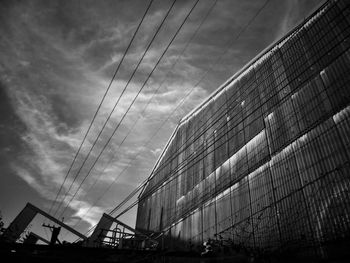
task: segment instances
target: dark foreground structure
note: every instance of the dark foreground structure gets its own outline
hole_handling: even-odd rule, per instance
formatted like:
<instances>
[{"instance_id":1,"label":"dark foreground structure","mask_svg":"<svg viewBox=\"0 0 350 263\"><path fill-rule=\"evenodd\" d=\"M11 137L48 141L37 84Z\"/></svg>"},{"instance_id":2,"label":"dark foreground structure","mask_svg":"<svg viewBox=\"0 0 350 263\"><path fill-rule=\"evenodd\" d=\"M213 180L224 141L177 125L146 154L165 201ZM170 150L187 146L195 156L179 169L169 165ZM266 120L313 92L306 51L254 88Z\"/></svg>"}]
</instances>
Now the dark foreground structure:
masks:
<instances>
[{"instance_id":1,"label":"dark foreground structure","mask_svg":"<svg viewBox=\"0 0 350 263\"><path fill-rule=\"evenodd\" d=\"M281 40L270 47L225 83L201 105L182 120L175 130L150 176L149 182L140 195L136 227L140 231L159 234L163 248L174 250L198 250L204 242L259 253L289 253L295 257L325 259L340 256L346 256L350 230L350 40L350 1L329 1Z\"/></svg>"}]
</instances>

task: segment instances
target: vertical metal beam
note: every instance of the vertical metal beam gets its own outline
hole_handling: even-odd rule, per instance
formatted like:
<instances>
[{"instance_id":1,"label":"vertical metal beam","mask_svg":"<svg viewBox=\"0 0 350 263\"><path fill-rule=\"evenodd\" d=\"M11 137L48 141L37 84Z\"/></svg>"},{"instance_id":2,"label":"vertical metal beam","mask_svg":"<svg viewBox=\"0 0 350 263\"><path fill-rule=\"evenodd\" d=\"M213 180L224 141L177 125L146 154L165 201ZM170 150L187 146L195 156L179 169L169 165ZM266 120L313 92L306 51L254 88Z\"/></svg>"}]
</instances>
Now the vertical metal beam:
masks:
<instances>
[{"instance_id":1,"label":"vertical metal beam","mask_svg":"<svg viewBox=\"0 0 350 263\"><path fill-rule=\"evenodd\" d=\"M110 229L113 223L113 218L111 218L106 214L104 213L88 240L86 245L90 247L95 246L96 246L100 238L100 235L106 236L107 232L107 229Z\"/></svg>"},{"instance_id":2,"label":"vertical metal beam","mask_svg":"<svg viewBox=\"0 0 350 263\"><path fill-rule=\"evenodd\" d=\"M28 204L22 209L22 210L10 224L9 226L5 231L3 235L5 241L10 243L14 242L18 239L19 239L21 235L25 230L32 220L33 220L37 213L37 211L32 209Z\"/></svg>"}]
</instances>

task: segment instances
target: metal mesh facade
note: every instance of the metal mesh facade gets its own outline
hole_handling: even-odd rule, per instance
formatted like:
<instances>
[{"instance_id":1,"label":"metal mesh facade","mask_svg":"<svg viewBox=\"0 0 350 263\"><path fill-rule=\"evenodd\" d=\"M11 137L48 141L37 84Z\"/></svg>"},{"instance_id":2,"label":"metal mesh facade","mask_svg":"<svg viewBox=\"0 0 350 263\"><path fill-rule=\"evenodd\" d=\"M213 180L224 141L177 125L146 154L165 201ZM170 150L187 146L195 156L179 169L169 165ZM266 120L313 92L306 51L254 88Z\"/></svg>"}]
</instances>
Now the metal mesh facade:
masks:
<instances>
[{"instance_id":1,"label":"metal mesh facade","mask_svg":"<svg viewBox=\"0 0 350 263\"><path fill-rule=\"evenodd\" d=\"M271 250L287 247L321 247L328 242L349 237L350 229L350 67L350 1L329 1L283 39L275 44L228 81L202 105L181 121L162 154L147 186L139 197L137 224L139 230L164 233L164 241L167 247L183 249L189 246L201 244L208 239L223 238L248 247L256 247Z\"/></svg>"}]
</instances>

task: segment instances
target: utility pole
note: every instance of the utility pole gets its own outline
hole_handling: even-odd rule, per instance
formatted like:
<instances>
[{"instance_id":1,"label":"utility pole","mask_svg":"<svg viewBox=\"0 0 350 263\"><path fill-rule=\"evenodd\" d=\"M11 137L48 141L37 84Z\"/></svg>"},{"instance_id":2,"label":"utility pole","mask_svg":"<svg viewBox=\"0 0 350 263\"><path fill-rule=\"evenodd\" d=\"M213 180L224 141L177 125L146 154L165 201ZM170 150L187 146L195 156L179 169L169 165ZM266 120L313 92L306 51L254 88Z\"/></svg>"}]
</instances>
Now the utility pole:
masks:
<instances>
[{"instance_id":1,"label":"utility pole","mask_svg":"<svg viewBox=\"0 0 350 263\"><path fill-rule=\"evenodd\" d=\"M50 246L56 245L55 244L57 241L60 245L62 243L58 240L58 236L61 230L61 227L52 226L48 224L42 224L42 226L50 229L52 233L51 239L50 242Z\"/></svg>"}]
</instances>

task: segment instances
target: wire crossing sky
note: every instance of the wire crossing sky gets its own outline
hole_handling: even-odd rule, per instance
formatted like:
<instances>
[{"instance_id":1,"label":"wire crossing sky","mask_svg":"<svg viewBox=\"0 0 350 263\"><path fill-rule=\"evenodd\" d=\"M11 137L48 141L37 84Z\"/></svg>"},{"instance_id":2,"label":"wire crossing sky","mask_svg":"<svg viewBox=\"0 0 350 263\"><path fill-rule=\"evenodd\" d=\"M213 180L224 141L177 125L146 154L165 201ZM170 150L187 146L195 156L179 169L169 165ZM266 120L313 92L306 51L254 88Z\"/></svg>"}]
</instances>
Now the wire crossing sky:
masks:
<instances>
[{"instance_id":1,"label":"wire crossing sky","mask_svg":"<svg viewBox=\"0 0 350 263\"><path fill-rule=\"evenodd\" d=\"M175 0L169 8L167 12L157 29L151 40L144 51L141 58L134 69L128 81L124 87L107 118L98 134L86 156L79 169L74 177L73 181L70 186L56 211L54 216L61 206L75 181L85 164L98 140L101 136L108 122L112 116L114 111L119 103L124 93L125 92L138 69L148 51L162 26L170 13L170 12L174 6L176 0ZM100 155L101 155L105 147L104 145L103 148L100 153L95 162L94 163L98 160ZM74 198L76 193L77 193L80 188L81 183L72 198ZM87 174L87 177L90 172L94 165L95 164L93 164ZM69 201L67 205L67 207L68 207L71 201ZM119 125L118 123L117 128ZM108 143L104 144L107 145ZM115 130L117 129L116 127ZM112 137L111 135L110 138ZM108 141L110 140L109 138Z\"/></svg>"},{"instance_id":2,"label":"wire crossing sky","mask_svg":"<svg viewBox=\"0 0 350 263\"><path fill-rule=\"evenodd\" d=\"M53 201L48 213L50 214L51 211L66 181L68 176L81 149L89 132L98 113L104 101L119 70L121 65L124 60L137 33L153 2L153 0L151 0L149 3L145 12L141 19L141 20L136 29L119 63L105 92L91 121L89 126L79 147L67 172L56 196L54 201ZM70 188L69 188L63 198L62 201L63 202L68 192L69 192ZM59 206L56 211L56 213L59 208ZM73 181L71 185L73 184L74 180Z\"/></svg>"},{"instance_id":3,"label":"wire crossing sky","mask_svg":"<svg viewBox=\"0 0 350 263\"><path fill-rule=\"evenodd\" d=\"M118 146L119 147L123 144L130 134L132 133L140 118L152 101L155 96L161 88L170 72L171 72L182 57L182 56L197 34L212 11L218 1L214 1L195 30L192 35L188 40L186 44L177 57L175 61L153 94L143 109L141 113L131 127L126 135ZM150 138L144 145L146 147L152 142L155 137L162 128L168 121L176 111L180 107L184 101L193 90L192 87L183 98L170 113L167 117L159 126L155 131L155 132ZM117 175L113 181L88 209L84 215L86 215L104 196L111 188L117 180L138 158L139 154L136 154L134 158L130 160L127 166ZM129 200L129 196L133 196L143 187L144 183L143 181L140 188L138 187L131 193L119 204L108 213L112 214ZM95 180L92 186L93 188L97 182L100 178L105 170L115 158L113 154L106 164L102 172ZM73 226L75 227L82 221L80 220Z\"/></svg>"},{"instance_id":4,"label":"wire crossing sky","mask_svg":"<svg viewBox=\"0 0 350 263\"><path fill-rule=\"evenodd\" d=\"M1 1L0 6L0 106L1 143L0 209L7 226L28 201L48 212L55 200L62 200L67 195L62 205L67 206L64 216L65 223L73 225L80 221L77 231L85 232L98 221L103 212L112 210L142 182L148 177L159 155L179 120L199 104L226 80L270 44L281 37L324 1L308 0L271 0L249 26L229 48L220 63L211 66L224 50L231 39L238 34L264 4L266 0L218 0L210 14L188 46L189 41L215 0L199 1L197 5L167 51L151 77L148 76L165 48L193 5L196 1L177 1L130 82L130 77L173 1L154 0L139 28L137 28L150 3L142 0L120 1L56 1L37 0L33 1ZM119 219L132 224L135 220L135 211L131 210ZM73 177L81 167L80 175L87 175L93 164L93 170L83 183ZM108 145L108 151L97 157L117 126L118 131ZM43 230L33 222L33 231L40 235ZM135 97L137 98L124 119L120 122ZM118 105L109 118L110 113L119 97ZM110 187L100 201L101 192ZM111 83L111 78L115 73L118 66L118 73ZM144 82L146 88L137 95ZM106 121L104 132L98 135ZM96 145L88 154L97 137ZM172 110L181 104L173 115ZM180 103L187 93L186 101ZM136 155L138 159L130 165ZM100 104L108 88L108 93ZM195 85L204 76L203 81ZM113 184L118 175L118 182Z\"/></svg>"},{"instance_id":5,"label":"wire crossing sky","mask_svg":"<svg viewBox=\"0 0 350 263\"><path fill-rule=\"evenodd\" d=\"M146 79L143 83L141 87L134 98L133 99L126 111L120 120L105 144L94 162L90 168L87 174L79 186L76 192L68 203L66 207L67 208L80 189L82 184L90 173L91 171L98 161L102 154L120 126L122 122L134 104L136 100L141 93L143 89L154 72L162 59L171 45L183 26L190 15L200 0L196 0L195 4L193 5L191 9L188 13L178 29L177 29L175 33L157 61L152 70L148 75ZM66 209L62 212L61 216L62 215L63 215Z\"/></svg>"}]
</instances>

